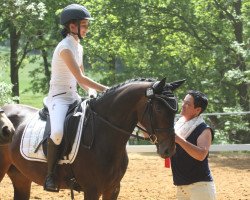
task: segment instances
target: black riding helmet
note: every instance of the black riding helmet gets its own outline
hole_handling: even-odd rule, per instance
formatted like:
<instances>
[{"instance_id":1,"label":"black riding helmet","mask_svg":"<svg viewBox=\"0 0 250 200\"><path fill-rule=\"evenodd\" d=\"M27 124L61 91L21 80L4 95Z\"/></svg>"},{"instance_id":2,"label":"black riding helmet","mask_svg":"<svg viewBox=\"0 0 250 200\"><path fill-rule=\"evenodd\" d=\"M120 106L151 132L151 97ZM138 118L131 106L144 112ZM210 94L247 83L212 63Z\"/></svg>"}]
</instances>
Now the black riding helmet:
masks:
<instances>
[{"instance_id":1,"label":"black riding helmet","mask_svg":"<svg viewBox=\"0 0 250 200\"><path fill-rule=\"evenodd\" d=\"M86 19L90 20L94 20L93 19L90 14L88 10L83 6L78 4L72 4L67 6L63 9L63 10L60 17L60 24L62 25L66 25L69 21L73 20L77 20L78 26L78 34L79 39L83 39L82 38L80 35L80 20Z\"/></svg>"}]
</instances>

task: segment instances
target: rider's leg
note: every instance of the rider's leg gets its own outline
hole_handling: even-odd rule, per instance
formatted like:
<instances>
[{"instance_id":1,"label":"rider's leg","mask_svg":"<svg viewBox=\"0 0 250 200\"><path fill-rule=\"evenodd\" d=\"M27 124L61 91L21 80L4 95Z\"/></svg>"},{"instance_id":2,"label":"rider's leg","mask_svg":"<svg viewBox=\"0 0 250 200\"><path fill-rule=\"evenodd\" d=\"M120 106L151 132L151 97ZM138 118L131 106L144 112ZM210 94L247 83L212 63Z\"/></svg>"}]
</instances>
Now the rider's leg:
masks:
<instances>
[{"instance_id":1,"label":"rider's leg","mask_svg":"<svg viewBox=\"0 0 250 200\"><path fill-rule=\"evenodd\" d=\"M57 182L55 181L56 169L58 160L59 150L59 145L55 145L55 144L51 138L48 138L47 149L47 158L48 168L47 175L45 180L44 189L48 191L56 192L60 190L59 189Z\"/></svg>"},{"instance_id":2,"label":"rider's leg","mask_svg":"<svg viewBox=\"0 0 250 200\"><path fill-rule=\"evenodd\" d=\"M60 190L59 189L58 184L57 184L55 179L57 163L59 159L59 145L61 142L63 135L63 128L66 114L68 109L68 105L57 101L53 101L51 105L49 105L49 109L51 125L51 134L49 139L48 137L47 154L48 170L47 175L45 180L44 189L48 191L52 191L56 192Z\"/></svg>"}]
</instances>

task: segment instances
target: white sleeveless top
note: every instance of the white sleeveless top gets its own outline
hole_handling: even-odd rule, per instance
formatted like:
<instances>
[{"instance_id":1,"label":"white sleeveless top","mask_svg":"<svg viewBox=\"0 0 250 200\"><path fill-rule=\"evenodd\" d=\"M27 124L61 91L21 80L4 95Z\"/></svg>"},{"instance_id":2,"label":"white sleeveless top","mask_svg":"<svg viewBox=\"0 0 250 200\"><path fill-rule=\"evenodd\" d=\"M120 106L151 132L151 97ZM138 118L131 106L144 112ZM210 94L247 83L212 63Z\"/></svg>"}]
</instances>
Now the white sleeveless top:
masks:
<instances>
[{"instance_id":1,"label":"white sleeveless top","mask_svg":"<svg viewBox=\"0 0 250 200\"><path fill-rule=\"evenodd\" d=\"M70 86L76 89L77 82L74 76L65 63L61 57L60 54L62 50L67 49L71 51L79 67L82 65L83 59L83 48L79 41L76 41L73 36L69 35L67 35L57 46L53 54L51 70L51 76L50 85L55 87L58 86Z\"/></svg>"}]
</instances>

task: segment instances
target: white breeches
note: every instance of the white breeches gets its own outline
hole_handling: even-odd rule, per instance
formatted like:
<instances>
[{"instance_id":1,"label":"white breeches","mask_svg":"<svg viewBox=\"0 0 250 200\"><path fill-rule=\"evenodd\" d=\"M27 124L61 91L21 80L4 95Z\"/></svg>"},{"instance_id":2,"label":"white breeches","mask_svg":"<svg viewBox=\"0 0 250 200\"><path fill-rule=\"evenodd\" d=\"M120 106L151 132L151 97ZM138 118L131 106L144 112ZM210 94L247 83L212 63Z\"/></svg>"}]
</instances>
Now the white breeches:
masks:
<instances>
[{"instance_id":1,"label":"white breeches","mask_svg":"<svg viewBox=\"0 0 250 200\"><path fill-rule=\"evenodd\" d=\"M177 186L177 199L180 200L215 200L216 198L216 191L214 182L213 181L211 182L197 182L189 185Z\"/></svg>"},{"instance_id":2,"label":"white breeches","mask_svg":"<svg viewBox=\"0 0 250 200\"><path fill-rule=\"evenodd\" d=\"M50 137L56 145L60 144L62 140L64 128L64 123L67 112L70 104L71 104L76 100L80 100L80 98L75 88L76 87L53 85L50 88L49 94L48 96L47 103L50 115L51 130L51 134Z\"/></svg>"}]
</instances>

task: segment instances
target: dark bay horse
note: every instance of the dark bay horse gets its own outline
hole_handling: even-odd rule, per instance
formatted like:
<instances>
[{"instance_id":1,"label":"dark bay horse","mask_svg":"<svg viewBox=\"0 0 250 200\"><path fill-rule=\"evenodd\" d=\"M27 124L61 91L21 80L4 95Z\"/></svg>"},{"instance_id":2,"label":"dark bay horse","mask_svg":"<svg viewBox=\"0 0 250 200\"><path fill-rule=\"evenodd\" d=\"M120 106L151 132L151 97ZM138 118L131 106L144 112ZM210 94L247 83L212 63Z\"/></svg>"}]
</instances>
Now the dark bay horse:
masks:
<instances>
[{"instance_id":1,"label":"dark bay horse","mask_svg":"<svg viewBox=\"0 0 250 200\"><path fill-rule=\"evenodd\" d=\"M8 118L4 112L5 111L0 108L0 145L3 145L11 142L12 138L13 135L15 130L13 125L11 121Z\"/></svg>"},{"instance_id":2,"label":"dark bay horse","mask_svg":"<svg viewBox=\"0 0 250 200\"><path fill-rule=\"evenodd\" d=\"M178 81L166 84L164 79L160 81L155 81L144 79L131 80L112 88L97 98L90 101L91 108L95 114L94 125L88 124L84 134L88 134L92 129L95 133L95 138L92 146L89 150L81 144L74 162L70 166L76 180L81 189L84 193L84 200L97 200L102 196L102 200L117 200L120 189L120 182L126 171L128 164L128 156L126 150L126 145L129 138L135 127L139 123L145 128L149 136L157 146L157 153L163 158L171 156L175 151L174 117L177 110L177 100L172 92L185 81ZM36 112L38 109L23 105L13 105L6 105L3 109L16 128L16 131L12 141L7 147L0 148L0 181L7 172L12 181L14 188L14 199L18 200L29 199L32 180L38 184L43 185L47 169L47 164L42 162L30 161L23 158L20 152L20 145L22 134L27 123L25 120ZM58 168L57 180L61 189L70 188L65 179L69 173L67 165L59 165Z\"/></svg>"}]
</instances>

